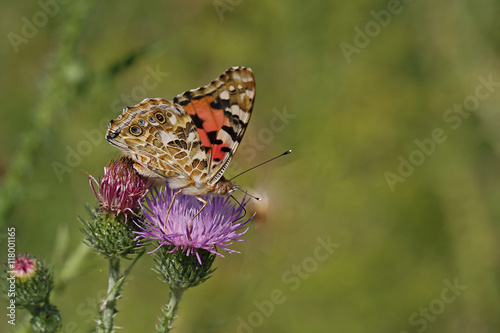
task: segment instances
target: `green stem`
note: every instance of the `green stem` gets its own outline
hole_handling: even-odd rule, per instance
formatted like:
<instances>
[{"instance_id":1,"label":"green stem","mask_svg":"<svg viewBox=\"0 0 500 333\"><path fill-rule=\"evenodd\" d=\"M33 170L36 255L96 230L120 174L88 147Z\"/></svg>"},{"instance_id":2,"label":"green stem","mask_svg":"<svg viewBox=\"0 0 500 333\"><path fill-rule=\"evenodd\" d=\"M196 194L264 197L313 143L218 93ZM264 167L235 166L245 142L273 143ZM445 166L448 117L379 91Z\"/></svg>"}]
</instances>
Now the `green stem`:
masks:
<instances>
[{"instance_id":1,"label":"green stem","mask_svg":"<svg viewBox=\"0 0 500 333\"><path fill-rule=\"evenodd\" d=\"M103 303L104 309L102 313L102 322L100 326L103 331L99 331L99 326L98 328L98 332L113 332L113 320L116 313L116 304L117 300L120 295L120 285L121 287L120 278L120 258L110 258L109 261L109 272L108 289L108 293Z\"/></svg>"},{"instance_id":2,"label":"green stem","mask_svg":"<svg viewBox=\"0 0 500 333\"><path fill-rule=\"evenodd\" d=\"M100 310L101 316L98 320L98 324L96 330L97 333L108 333L113 332L114 325L113 324L114 317L117 313L116 306L117 301L120 297L120 292L124 282L135 264L145 252L144 248L142 251L138 253L133 261L123 274L120 273L120 258L113 258L109 259L109 268L108 291L106 298L102 301Z\"/></svg>"},{"instance_id":3,"label":"green stem","mask_svg":"<svg viewBox=\"0 0 500 333\"><path fill-rule=\"evenodd\" d=\"M169 294L169 302L163 309L163 317L161 321L161 326L157 329L157 333L168 333L172 329L172 325L173 321L176 317L176 313L179 305L179 303L185 289L178 289L172 288Z\"/></svg>"}]
</instances>

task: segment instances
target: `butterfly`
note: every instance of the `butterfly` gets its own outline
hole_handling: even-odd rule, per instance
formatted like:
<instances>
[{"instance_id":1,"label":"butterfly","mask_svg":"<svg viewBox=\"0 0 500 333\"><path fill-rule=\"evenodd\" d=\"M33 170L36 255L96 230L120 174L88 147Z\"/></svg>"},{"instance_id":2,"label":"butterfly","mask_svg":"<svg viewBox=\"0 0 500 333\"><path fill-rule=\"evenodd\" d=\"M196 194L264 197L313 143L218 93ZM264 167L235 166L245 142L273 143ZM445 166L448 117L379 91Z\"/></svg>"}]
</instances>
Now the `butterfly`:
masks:
<instances>
[{"instance_id":1,"label":"butterfly","mask_svg":"<svg viewBox=\"0 0 500 333\"><path fill-rule=\"evenodd\" d=\"M197 197L206 204L198 195L210 194L222 196L229 195L239 187L224 178L224 174L244 135L251 115L255 99L255 81L251 69L246 67L232 67L206 86L187 91L175 97L171 102L161 98L148 98L134 106L125 108L118 118L110 121L105 139L132 159L134 168L143 176L166 179L170 188Z\"/></svg>"}]
</instances>

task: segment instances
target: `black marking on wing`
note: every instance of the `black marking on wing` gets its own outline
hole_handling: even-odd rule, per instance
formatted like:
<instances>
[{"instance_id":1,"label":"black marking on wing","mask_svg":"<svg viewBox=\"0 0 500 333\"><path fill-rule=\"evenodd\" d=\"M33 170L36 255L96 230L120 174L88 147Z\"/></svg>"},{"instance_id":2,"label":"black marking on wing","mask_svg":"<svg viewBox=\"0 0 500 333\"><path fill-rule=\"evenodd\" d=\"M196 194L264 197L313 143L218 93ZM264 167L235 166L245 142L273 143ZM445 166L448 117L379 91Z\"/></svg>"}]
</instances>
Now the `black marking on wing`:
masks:
<instances>
[{"instance_id":1,"label":"black marking on wing","mask_svg":"<svg viewBox=\"0 0 500 333\"><path fill-rule=\"evenodd\" d=\"M202 128L203 122L199 117L197 114L192 114L194 115L190 115L190 116L192 119L194 123L197 128Z\"/></svg>"},{"instance_id":2,"label":"black marking on wing","mask_svg":"<svg viewBox=\"0 0 500 333\"><path fill-rule=\"evenodd\" d=\"M207 135L211 144L213 145L215 143L217 136L217 131L214 131L210 132L206 132Z\"/></svg>"},{"instance_id":3,"label":"black marking on wing","mask_svg":"<svg viewBox=\"0 0 500 333\"><path fill-rule=\"evenodd\" d=\"M233 127L223 126L221 129L225 131L229 134L233 141L238 141L238 143L241 139L241 137L239 137L238 133L234 132Z\"/></svg>"}]
</instances>

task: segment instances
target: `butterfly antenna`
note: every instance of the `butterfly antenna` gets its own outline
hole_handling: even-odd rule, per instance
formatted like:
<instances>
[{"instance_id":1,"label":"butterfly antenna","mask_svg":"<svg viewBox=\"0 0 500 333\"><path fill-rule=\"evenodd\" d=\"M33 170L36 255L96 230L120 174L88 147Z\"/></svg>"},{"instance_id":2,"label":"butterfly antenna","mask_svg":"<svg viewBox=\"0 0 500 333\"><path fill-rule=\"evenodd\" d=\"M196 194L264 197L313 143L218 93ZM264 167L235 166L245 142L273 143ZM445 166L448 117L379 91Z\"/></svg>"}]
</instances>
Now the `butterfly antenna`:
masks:
<instances>
[{"instance_id":1,"label":"butterfly antenna","mask_svg":"<svg viewBox=\"0 0 500 333\"><path fill-rule=\"evenodd\" d=\"M263 200L262 199L253 195L250 194L246 191L244 191L240 188L236 188L242 192L244 192L246 196L250 196L249 197L259 201Z\"/></svg>"},{"instance_id":2,"label":"butterfly antenna","mask_svg":"<svg viewBox=\"0 0 500 333\"><path fill-rule=\"evenodd\" d=\"M266 161L259 164L246 170L228 180L230 181L235 178L238 177L243 174L256 168L274 160L280 157L288 154L292 152L292 150L290 149L283 153Z\"/></svg>"}]
</instances>

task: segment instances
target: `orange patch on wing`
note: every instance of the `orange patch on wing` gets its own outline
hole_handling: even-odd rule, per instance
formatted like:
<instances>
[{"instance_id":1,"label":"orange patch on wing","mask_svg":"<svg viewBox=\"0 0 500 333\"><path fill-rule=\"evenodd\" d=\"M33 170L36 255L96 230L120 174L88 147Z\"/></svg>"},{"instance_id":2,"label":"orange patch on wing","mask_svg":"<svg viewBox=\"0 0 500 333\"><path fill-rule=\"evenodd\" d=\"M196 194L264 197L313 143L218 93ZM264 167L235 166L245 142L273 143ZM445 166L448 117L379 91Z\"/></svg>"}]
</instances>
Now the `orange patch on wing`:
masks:
<instances>
[{"instance_id":1,"label":"orange patch on wing","mask_svg":"<svg viewBox=\"0 0 500 333\"><path fill-rule=\"evenodd\" d=\"M193 100L185 106L185 110L191 115L196 114L199 119L203 121L203 129L208 132L217 131L224 125L224 113L222 109L214 109L209 106L214 100L210 95L205 97L197 100Z\"/></svg>"},{"instance_id":2,"label":"orange patch on wing","mask_svg":"<svg viewBox=\"0 0 500 333\"><path fill-rule=\"evenodd\" d=\"M211 157L213 162L218 162L223 160L227 153L222 151L223 146L224 147L228 147L226 146L228 145L222 144L218 145L214 145L212 151Z\"/></svg>"},{"instance_id":3,"label":"orange patch on wing","mask_svg":"<svg viewBox=\"0 0 500 333\"><path fill-rule=\"evenodd\" d=\"M202 142L203 146L208 147L212 146L211 145L210 141L206 133L207 132L202 129L197 129Z\"/></svg>"}]
</instances>

